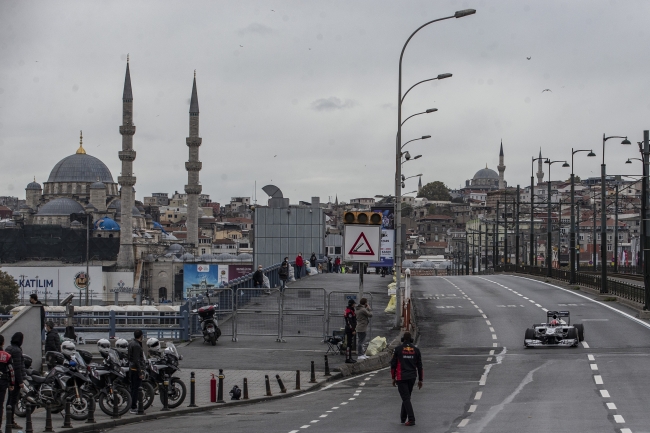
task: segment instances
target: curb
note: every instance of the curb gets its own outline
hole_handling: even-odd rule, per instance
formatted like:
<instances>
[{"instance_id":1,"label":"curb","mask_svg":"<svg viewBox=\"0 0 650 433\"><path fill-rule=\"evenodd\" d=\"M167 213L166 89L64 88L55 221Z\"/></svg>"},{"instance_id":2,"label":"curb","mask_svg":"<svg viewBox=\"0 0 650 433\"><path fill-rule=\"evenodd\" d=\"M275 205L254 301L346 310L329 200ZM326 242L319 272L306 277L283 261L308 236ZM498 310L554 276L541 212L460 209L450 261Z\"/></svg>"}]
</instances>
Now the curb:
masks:
<instances>
[{"instance_id":1,"label":"curb","mask_svg":"<svg viewBox=\"0 0 650 433\"><path fill-rule=\"evenodd\" d=\"M203 406L192 408L186 407L183 409L170 410L169 412L161 412L151 413L144 415L118 419L105 422L99 422L95 424L83 424L83 426L65 429L66 433L100 432L120 426L160 419L167 418L175 416L222 409L237 406L251 405L268 401L282 399L291 397L316 390L324 384L344 377L340 372L327 378L322 382L318 383L300 391L289 394L280 394L272 396L245 400L234 401L220 404L212 403L208 406ZM84 423L86 421L79 421Z\"/></svg>"}]
</instances>

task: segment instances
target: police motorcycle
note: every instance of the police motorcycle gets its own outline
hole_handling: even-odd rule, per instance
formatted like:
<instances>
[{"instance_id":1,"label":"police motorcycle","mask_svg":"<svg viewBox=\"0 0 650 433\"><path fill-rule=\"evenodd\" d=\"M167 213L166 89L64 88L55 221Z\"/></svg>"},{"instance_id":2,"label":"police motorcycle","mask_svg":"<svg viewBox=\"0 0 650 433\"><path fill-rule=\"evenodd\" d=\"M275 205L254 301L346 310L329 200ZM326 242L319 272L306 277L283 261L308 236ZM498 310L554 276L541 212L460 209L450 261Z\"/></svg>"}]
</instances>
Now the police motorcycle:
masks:
<instances>
[{"instance_id":1,"label":"police motorcycle","mask_svg":"<svg viewBox=\"0 0 650 433\"><path fill-rule=\"evenodd\" d=\"M33 375L40 376L39 372L36 370L31 368L33 360L29 355L23 354L23 361L26 375L24 379L27 382L31 381ZM20 417L26 417L26 399L21 395L17 402L16 406L14 410L14 414Z\"/></svg>"},{"instance_id":2,"label":"police motorcycle","mask_svg":"<svg viewBox=\"0 0 650 433\"><path fill-rule=\"evenodd\" d=\"M124 383L128 390L130 388L130 380L131 378L128 355L128 341L124 339L118 339L115 343L115 350L118 356L122 371L125 375ZM143 409L146 410L153 404L156 392L148 377L149 375L145 368L144 374L144 378L141 384L143 391ZM146 358L145 360L145 366L146 364Z\"/></svg>"},{"instance_id":3,"label":"police motorcycle","mask_svg":"<svg viewBox=\"0 0 650 433\"><path fill-rule=\"evenodd\" d=\"M218 304L209 305L193 310L193 313L198 313L200 326L203 334L204 342L208 342L215 346L218 339L221 335L221 331L218 325L216 317L216 308ZM209 304L211 304L208 293L206 291L206 295Z\"/></svg>"},{"instance_id":4,"label":"police motorcycle","mask_svg":"<svg viewBox=\"0 0 650 433\"><path fill-rule=\"evenodd\" d=\"M53 366L44 377L36 375L32 369L32 375L24 380L24 386L21 390L20 402L16 406L22 407L24 413L27 401L35 406L44 407L49 406L53 414L64 411L67 399L71 398L70 414L72 419L78 421L87 419L90 406L93 396L84 388L90 381L87 375L86 361L92 359L92 355L86 352L85 360L75 349L75 345L70 341L64 341L61 346L61 352L46 352L45 357L47 364Z\"/></svg>"},{"instance_id":5,"label":"police motorcycle","mask_svg":"<svg viewBox=\"0 0 650 433\"><path fill-rule=\"evenodd\" d=\"M117 351L111 348L110 342L106 339L100 339L97 343L98 350L103 359L101 364L93 363L89 365L90 384L88 389L98 402L100 409L107 415L113 415L114 398L117 399L118 412L120 416L125 414L131 408L132 400L129 389L125 386L126 380L126 375L122 369L119 357Z\"/></svg>"},{"instance_id":6,"label":"police motorcycle","mask_svg":"<svg viewBox=\"0 0 650 433\"><path fill-rule=\"evenodd\" d=\"M148 338L147 343L149 353L149 357L147 361L147 367L149 375L148 381L154 388L160 396L161 403L164 403L164 382L167 381L167 400L169 408L176 408L182 404L186 396L186 386L180 378L172 376L175 372L180 371L179 362L183 357L179 354L174 344L170 342L166 342L166 349L162 350L160 342L157 338Z\"/></svg>"}]
</instances>

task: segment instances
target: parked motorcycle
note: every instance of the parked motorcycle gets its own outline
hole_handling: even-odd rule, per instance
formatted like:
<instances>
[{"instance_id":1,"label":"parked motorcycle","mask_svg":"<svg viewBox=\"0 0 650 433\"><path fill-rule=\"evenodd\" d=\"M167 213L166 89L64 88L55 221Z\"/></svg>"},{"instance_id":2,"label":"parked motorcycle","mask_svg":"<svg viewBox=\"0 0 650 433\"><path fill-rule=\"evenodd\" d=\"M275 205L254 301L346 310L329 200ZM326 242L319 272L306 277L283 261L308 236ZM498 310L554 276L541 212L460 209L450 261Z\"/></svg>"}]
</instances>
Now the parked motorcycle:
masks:
<instances>
[{"instance_id":1,"label":"parked motorcycle","mask_svg":"<svg viewBox=\"0 0 650 433\"><path fill-rule=\"evenodd\" d=\"M124 339L118 339L115 343L115 349L117 352L122 371L125 375L124 383L128 390L130 388L130 381L131 377L130 372L128 356L128 342ZM148 371L145 370L143 379L141 385L143 389L143 409L146 410L153 404L156 392L151 382Z\"/></svg>"},{"instance_id":2,"label":"parked motorcycle","mask_svg":"<svg viewBox=\"0 0 650 433\"><path fill-rule=\"evenodd\" d=\"M193 310L194 313L198 313L200 325L205 343L208 342L215 346L218 339L221 335L221 331L218 325L216 317L215 318L216 312L217 304L202 307L197 310ZM209 296L206 292L206 296L208 299L208 303L211 303Z\"/></svg>"},{"instance_id":3,"label":"parked motorcycle","mask_svg":"<svg viewBox=\"0 0 650 433\"><path fill-rule=\"evenodd\" d=\"M172 376L175 372L180 371L179 364L179 360L182 360L182 355L179 354L174 344L170 342L166 343L166 348L162 352L159 340L155 338L148 338L147 343L150 357L147 361L147 367L149 374L149 381L154 387L157 393L160 394L160 400L164 405L163 385L164 381L168 380L167 393L168 408L176 408L182 404L186 396L186 386L180 378Z\"/></svg>"},{"instance_id":4,"label":"parked motorcycle","mask_svg":"<svg viewBox=\"0 0 650 433\"><path fill-rule=\"evenodd\" d=\"M103 339L98 342L98 348L104 360L101 364L89 364L90 379L90 383L87 389L98 401L100 409L107 415L113 415L113 409L114 403L117 403L119 416L124 415L131 408L132 400L129 389L124 384L126 379L126 375L122 370L118 352L110 348L110 344L107 340Z\"/></svg>"}]
</instances>

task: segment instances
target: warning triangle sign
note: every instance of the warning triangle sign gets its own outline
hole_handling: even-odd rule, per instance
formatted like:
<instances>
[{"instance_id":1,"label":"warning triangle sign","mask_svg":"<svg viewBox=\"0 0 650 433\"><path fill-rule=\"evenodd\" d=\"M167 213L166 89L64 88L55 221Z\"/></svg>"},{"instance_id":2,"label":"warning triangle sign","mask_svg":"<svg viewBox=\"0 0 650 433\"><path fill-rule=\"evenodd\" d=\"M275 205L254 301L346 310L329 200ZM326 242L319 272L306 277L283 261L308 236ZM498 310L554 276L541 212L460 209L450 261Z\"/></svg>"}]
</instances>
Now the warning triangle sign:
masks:
<instances>
[{"instance_id":1,"label":"warning triangle sign","mask_svg":"<svg viewBox=\"0 0 650 433\"><path fill-rule=\"evenodd\" d=\"M364 233L362 231L357 239L353 244L351 248L348 253L348 255L365 256L374 256L375 254Z\"/></svg>"}]
</instances>

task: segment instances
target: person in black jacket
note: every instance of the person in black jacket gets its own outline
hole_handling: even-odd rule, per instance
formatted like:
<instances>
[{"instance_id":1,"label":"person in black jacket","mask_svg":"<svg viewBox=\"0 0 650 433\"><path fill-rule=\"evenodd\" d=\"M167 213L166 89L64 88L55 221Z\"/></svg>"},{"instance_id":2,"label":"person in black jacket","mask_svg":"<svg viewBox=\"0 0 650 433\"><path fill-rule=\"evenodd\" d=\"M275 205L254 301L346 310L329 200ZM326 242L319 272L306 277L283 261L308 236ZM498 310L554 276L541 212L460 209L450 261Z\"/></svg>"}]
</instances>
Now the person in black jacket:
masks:
<instances>
[{"instance_id":1,"label":"person in black jacket","mask_svg":"<svg viewBox=\"0 0 650 433\"><path fill-rule=\"evenodd\" d=\"M401 421L407 426L411 426L415 425L415 418L413 408L411 402L411 394L417 377L418 379L418 389L421 389L423 382L423 370L421 354L418 348L413 345L413 340L410 332L404 332L402 340L403 344L395 348L391 362L391 373L393 386L397 386L402 401L400 417Z\"/></svg>"},{"instance_id":2,"label":"person in black jacket","mask_svg":"<svg viewBox=\"0 0 650 433\"><path fill-rule=\"evenodd\" d=\"M354 337L356 333L357 321L355 310L355 306L356 302L351 298L348 302L348 306L344 313L345 326L346 344L346 358L345 363L357 363L352 357L352 349L353 345Z\"/></svg>"},{"instance_id":3,"label":"person in black jacket","mask_svg":"<svg viewBox=\"0 0 650 433\"><path fill-rule=\"evenodd\" d=\"M3 410L1 410L1 406L4 401L6 390L13 391L15 383L15 377L11 359L11 355L3 350L4 342L4 337L0 334L0 427L2 423Z\"/></svg>"},{"instance_id":4,"label":"person in black jacket","mask_svg":"<svg viewBox=\"0 0 650 433\"><path fill-rule=\"evenodd\" d=\"M288 258L285 257L285 258L280 267L278 271L278 275L281 282L281 291L285 290L286 284L286 280L288 279L289 275L289 269Z\"/></svg>"},{"instance_id":5,"label":"person in black jacket","mask_svg":"<svg viewBox=\"0 0 650 433\"><path fill-rule=\"evenodd\" d=\"M45 320L45 312L43 304L38 300L38 297L36 293L31 293L30 296L29 301L31 305L38 307L40 307L40 314L41 322L40 326L41 332L41 340L43 341L44 340L44 336L45 330L44 332Z\"/></svg>"},{"instance_id":6,"label":"person in black jacket","mask_svg":"<svg viewBox=\"0 0 650 433\"><path fill-rule=\"evenodd\" d=\"M262 265L258 265L258 268L253 275L253 280L255 289L256 288L262 288L264 283L264 275L262 271L263 268Z\"/></svg>"},{"instance_id":7,"label":"person in black jacket","mask_svg":"<svg viewBox=\"0 0 650 433\"><path fill-rule=\"evenodd\" d=\"M8 395L6 406L10 406L15 407L20 394L20 388L24 387L23 381L26 374L24 365L22 348L21 348L24 338L22 332L16 332L11 339L11 344L7 347L6 352L11 356L12 366L14 371L15 381L15 385L13 390ZM11 422L13 428L18 429L22 429L23 427L17 424L14 418Z\"/></svg>"},{"instance_id":8,"label":"person in black jacket","mask_svg":"<svg viewBox=\"0 0 650 433\"><path fill-rule=\"evenodd\" d=\"M142 349L143 332L137 329L134 333L134 338L128 343L128 356L130 372L131 393L132 401L130 413L137 414L138 391L144 376L144 371L145 367L144 362L143 347Z\"/></svg>"},{"instance_id":9,"label":"person in black jacket","mask_svg":"<svg viewBox=\"0 0 650 433\"><path fill-rule=\"evenodd\" d=\"M45 346L44 348L45 352L52 351L61 352L61 342L60 337L58 333L54 328L54 322L50 320L46 322L45 328L46 332Z\"/></svg>"}]
</instances>

